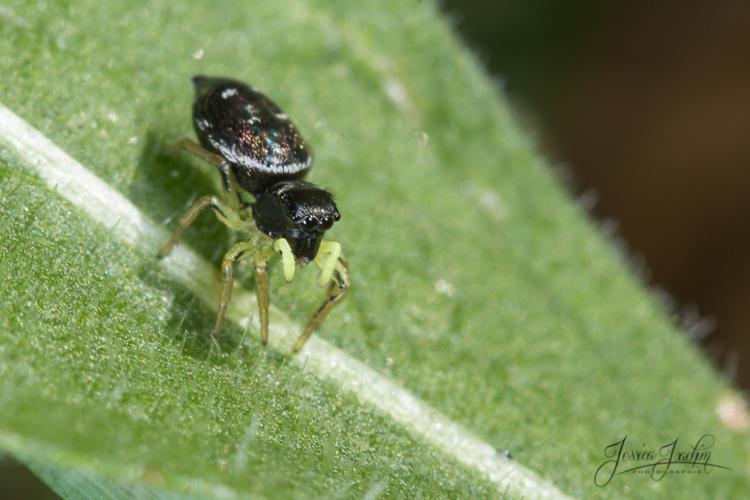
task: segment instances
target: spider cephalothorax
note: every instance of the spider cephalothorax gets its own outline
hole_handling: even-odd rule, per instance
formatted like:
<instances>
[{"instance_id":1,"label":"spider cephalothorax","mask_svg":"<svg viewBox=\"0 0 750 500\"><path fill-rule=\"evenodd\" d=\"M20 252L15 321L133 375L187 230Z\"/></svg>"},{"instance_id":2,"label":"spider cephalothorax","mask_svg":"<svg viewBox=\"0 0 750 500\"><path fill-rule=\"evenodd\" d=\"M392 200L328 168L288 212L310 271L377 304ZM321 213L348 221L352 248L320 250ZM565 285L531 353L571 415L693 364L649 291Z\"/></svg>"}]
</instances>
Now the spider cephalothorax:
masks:
<instances>
[{"instance_id":1,"label":"spider cephalothorax","mask_svg":"<svg viewBox=\"0 0 750 500\"><path fill-rule=\"evenodd\" d=\"M258 229L272 238L286 238L299 265L304 265L313 260L317 254L320 244L326 231L331 228L334 222L340 220L340 215L330 193L304 181L282 181L272 186L257 197L256 202L253 206L253 215Z\"/></svg>"}]
</instances>

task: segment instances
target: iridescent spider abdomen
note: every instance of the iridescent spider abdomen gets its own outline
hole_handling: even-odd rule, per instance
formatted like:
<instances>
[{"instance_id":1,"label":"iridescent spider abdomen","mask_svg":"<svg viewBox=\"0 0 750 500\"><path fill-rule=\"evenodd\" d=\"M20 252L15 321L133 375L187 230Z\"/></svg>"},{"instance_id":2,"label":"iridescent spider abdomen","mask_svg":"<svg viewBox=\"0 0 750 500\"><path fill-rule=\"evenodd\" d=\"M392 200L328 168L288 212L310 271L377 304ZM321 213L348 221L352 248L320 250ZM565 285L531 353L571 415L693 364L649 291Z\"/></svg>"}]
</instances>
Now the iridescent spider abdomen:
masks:
<instances>
[{"instance_id":1,"label":"iridescent spider abdomen","mask_svg":"<svg viewBox=\"0 0 750 500\"><path fill-rule=\"evenodd\" d=\"M268 188L270 184L285 180L294 180L303 178L311 167L312 157L310 149L294 124L272 100L244 83L230 79L196 76L193 80L196 90L196 98L193 105L193 120L196 133L202 146L206 149L222 156L230 165L241 187L251 193L256 194Z\"/></svg>"}]
</instances>

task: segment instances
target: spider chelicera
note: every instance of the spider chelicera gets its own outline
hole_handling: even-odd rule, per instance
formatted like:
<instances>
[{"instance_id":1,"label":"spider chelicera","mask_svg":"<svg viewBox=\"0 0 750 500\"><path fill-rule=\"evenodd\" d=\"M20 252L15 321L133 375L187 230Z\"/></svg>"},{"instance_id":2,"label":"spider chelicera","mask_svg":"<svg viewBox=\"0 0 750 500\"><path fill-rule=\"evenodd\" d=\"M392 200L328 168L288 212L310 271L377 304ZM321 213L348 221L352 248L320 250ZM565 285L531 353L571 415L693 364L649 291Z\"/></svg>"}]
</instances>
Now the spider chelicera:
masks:
<instances>
[{"instance_id":1,"label":"spider chelicera","mask_svg":"<svg viewBox=\"0 0 750 500\"><path fill-rule=\"evenodd\" d=\"M164 258L202 211L211 207L220 221L244 237L230 248L224 256L221 271L222 282L217 317L211 336L217 337L222 329L226 311L232 294L234 267L238 261L251 257L254 268L260 323L260 339L265 346L268 338L269 277L267 266L275 252L280 252L282 273L287 282L292 281L297 266L302 267L312 261L320 268L318 284L327 288L325 300L312 317L293 347L294 352L299 351L335 305L342 301L349 288L348 274L339 243L322 239L324 234L341 217L330 193L302 179L311 168L312 159L311 152L295 126L277 105L263 94L243 83L232 79L197 76L193 78L195 88L193 122L200 144L186 138L174 145L216 166L221 174L223 199L210 195L199 198L179 220L171 239L159 252L158 257ZM254 196L255 203L245 203L240 196L240 188Z\"/></svg>"}]
</instances>

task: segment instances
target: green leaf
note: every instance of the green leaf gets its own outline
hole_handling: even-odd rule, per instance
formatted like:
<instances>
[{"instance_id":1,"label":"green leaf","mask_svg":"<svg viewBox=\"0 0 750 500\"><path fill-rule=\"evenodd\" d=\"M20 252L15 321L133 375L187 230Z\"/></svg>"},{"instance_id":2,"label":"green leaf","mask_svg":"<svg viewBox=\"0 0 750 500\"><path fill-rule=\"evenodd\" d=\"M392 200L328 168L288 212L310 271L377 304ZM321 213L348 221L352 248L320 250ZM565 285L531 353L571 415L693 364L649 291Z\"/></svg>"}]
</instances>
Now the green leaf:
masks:
<instances>
[{"instance_id":1,"label":"green leaf","mask_svg":"<svg viewBox=\"0 0 750 500\"><path fill-rule=\"evenodd\" d=\"M153 486L146 486L142 484L129 484L95 475L91 473L68 469L53 464L37 462L32 459L27 463L33 472L52 488L59 495L63 498L79 498L95 500L103 498L133 498L155 500L168 500L180 498L191 498L186 496L164 491Z\"/></svg>"},{"instance_id":2,"label":"green leaf","mask_svg":"<svg viewBox=\"0 0 750 500\"><path fill-rule=\"evenodd\" d=\"M684 337L562 190L518 127L495 87L453 36L430 2L381 2L72 2L7 2L0 10L1 101L133 204L142 220L138 234L116 197L84 198L107 192L86 182L51 184L48 165L63 169L65 158L51 157L37 161L10 139L15 131L0 135L0 277L0 446L23 460L63 496L84 497L92 484L116 498L151 490L163 495L228 496L337 496L470 497L507 492L532 495L545 485L501 457L486 460L509 474L507 482L491 475L462 444L512 451L514 459L572 495L737 497L747 489L747 434L730 431L715 412L728 387ZM272 272L273 348L261 349L253 325L236 320L255 314L251 296L241 291L219 346L206 340L213 321L214 282L204 261L217 263L234 236L207 215L186 233L185 247L197 250L162 265L153 257L162 234L150 220L170 229L191 198L216 191L216 172L190 158L163 155L163 147L190 134L191 75L230 75L260 87L284 107L316 150L316 164L309 179L334 191L343 216L330 235L342 243L352 270L353 292L317 334L342 350L315 341L306 357L288 358L283 350L322 298L309 268L284 285L276 265ZM641 475L620 475L602 490L592 482L607 445L625 436L654 448L678 438L686 447L707 432L717 437L711 461L733 469L653 480ZM413 420L390 400L415 395ZM446 433L418 423L432 415ZM446 445L454 430L462 445ZM242 285L253 288L249 272Z\"/></svg>"}]
</instances>

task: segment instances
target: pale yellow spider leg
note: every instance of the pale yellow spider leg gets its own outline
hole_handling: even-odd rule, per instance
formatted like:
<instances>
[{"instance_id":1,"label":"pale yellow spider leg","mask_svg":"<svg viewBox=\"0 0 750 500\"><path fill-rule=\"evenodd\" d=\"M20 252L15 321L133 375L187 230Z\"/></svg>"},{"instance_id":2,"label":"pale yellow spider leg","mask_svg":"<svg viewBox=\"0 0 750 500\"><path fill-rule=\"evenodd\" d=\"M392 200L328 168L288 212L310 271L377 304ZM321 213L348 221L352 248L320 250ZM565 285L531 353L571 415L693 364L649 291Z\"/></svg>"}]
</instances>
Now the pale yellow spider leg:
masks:
<instances>
[{"instance_id":1,"label":"pale yellow spider leg","mask_svg":"<svg viewBox=\"0 0 750 500\"><path fill-rule=\"evenodd\" d=\"M219 167L224 163L223 157L217 154L207 150L191 139L187 138L184 138L179 141L168 148L167 151L171 153L176 153L182 150L186 151L201 159Z\"/></svg>"},{"instance_id":2,"label":"pale yellow spider leg","mask_svg":"<svg viewBox=\"0 0 750 500\"><path fill-rule=\"evenodd\" d=\"M319 286L325 286L331 279L335 268L341 254L341 246L338 242L328 241L323 241L315 258L315 262L321 270L318 280Z\"/></svg>"},{"instance_id":3,"label":"pale yellow spider leg","mask_svg":"<svg viewBox=\"0 0 750 500\"><path fill-rule=\"evenodd\" d=\"M184 138L179 141L168 148L168 151L174 153L184 150L197 157L214 165L219 169L222 179L222 186L227 198L228 203L233 209L238 210L241 208L242 204L236 179L229 165L222 156L207 150L194 141L188 138Z\"/></svg>"},{"instance_id":4,"label":"pale yellow spider leg","mask_svg":"<svg viewBox=\"0 0 750 500\"><path fill-rule=\"evenodd\" d=\"M231 298L233 287L233 272L235 263L243 258L247 252L255 249L255 245L250 242L238 242L231 247L224 257L222 265L222 283L219 303L217 315L214 327L211 334L215 339L219 335L223 327L226 311Z\"/></svg>"},{"instance_id":5,"label":"pale yellow spider leg","mask_svg":"<svg viewBox=\"0 0 750 500\"><path fill-rule=\"evenodd\" d=\"M267 270L267 263L273 253L270 245L265 244L257 250L254 256L253 261L255 273L256 289L256 293L259 311L260 327L260 336L262 344L266 345L268 341L268 326L269 322L268 315L268 311L270 299L269 294L269 278Z\"/></svg>"},{"instance_id":6,"label":"pale yellow spider leg","mask_svg":"<svg viewBox=\"0 0 750 500\"><path fill-rule=\"evenodd\" d=\"M273 250L281 252L281 258L282 270L285 281L289 283L293 279L296 267L296 265L293 252L287 240L283 238L275 239L273 246Z\"/></svg>"},{"instance_id":7,"label":"pale yellow spider leg","mask_svg":"<svg viewBox=\"0 0 750 500\"><path fill-rule=\"evenodd\" d=\"M349 290L350 286L347 267L342 258L340 256L335 263L335 267L332 276L327 292L325 300L315 313L292 348L293 352L298 352L304 345L311 335L315 332L322 322L333 308L344 299Z\"/></svg>"},{"instance_id":8,"label":"pale yellow spider leg","mask_svg":"<svg viewBox=\"0 0 750 500\"><path fill-rule=\"evenodd\" d=\"M158 258L162 258L169 254L174 246L177 244L184 232L206 208L211 208L215 211L218 218L227 225L230 225L228 219L235 220L239 220L239 215L231 208L222 202L215 196L203 196L196 201L180 218L169 242L162 248L158 254Z\"/></svg>"}]
</instances>

